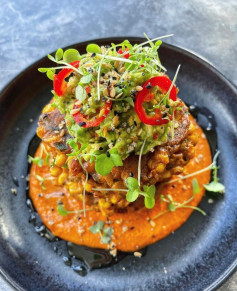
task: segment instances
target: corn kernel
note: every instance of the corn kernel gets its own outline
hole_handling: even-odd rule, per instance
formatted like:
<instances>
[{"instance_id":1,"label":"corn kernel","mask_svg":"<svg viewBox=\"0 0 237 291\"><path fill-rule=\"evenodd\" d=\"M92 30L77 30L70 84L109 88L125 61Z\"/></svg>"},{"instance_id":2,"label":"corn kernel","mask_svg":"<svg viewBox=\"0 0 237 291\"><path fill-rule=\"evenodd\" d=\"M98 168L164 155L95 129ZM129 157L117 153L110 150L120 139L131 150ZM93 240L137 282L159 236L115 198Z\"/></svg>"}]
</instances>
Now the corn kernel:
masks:
<instances>
[{"instance_id":1,"label":"corn kernel","mask_svg":"<svg viewBox=\"0 0 237 291\"><path fill-rule=\"evenodd\" d=\"M57 154L55 161L55 165L59 167L63 166L66 162L67 158L68 157L64 154Z\"/></svg>"},{"instance_id":2,"label":"corn kernel","mask_svg":"<svg viewBox=\"0 0 237 291\"><path fill-rule=\"evenodd\" d=\"M62 169L60 167L56 166L55 166L51 168L50 167L50 172L52 176L56 177L60 175L62 173Z\"/></svg>"},{"instance_id":3,"label":"corn kernel","mask_svg":"<svg viewBox=\"0 0 237 291\"><path fill-rule=\"evenodd\" d=\"M162 175L163 180L164 179L172 177L171 176L171 171L167 170L169 171L165 171Z\"/></svg>"},{"instance_id":4,"label":"corn kernel","mask_svg":"<svg viewBox=\"0 0 237 291\"><path fill-rule=\"evenodd\" d=\"M81 184L75 182L71 182L69 185L69 191L71 195L75 195L81 193L83 189Z\"/></svg>"},{"instance_id":5,"label":"corn kernel","mask_svg":"<svg viewBox=\"0 0 237 291\"><path fill-rule=\"evenodd\" d=\"M85 188L85 189L87 192L91 192L92 191L92 187L94 187L89 183L87 181Z\"/></svg>"},{"instance_id":6,"label":"corn kernel","mask_svg":"<svg viewBox=\"0 0 237 291\"><path fill-rule=\"evenodd\" d=\"M59 185L63 185L63 184L67 178L68 176L69 175L65 172L64 172L60 174L58 178L58 183Z\"/></svg>"},{"instance_id":7,"label":"corn kernel","mask_svg":"<svg viewBox=\"0 0 237 291\"><path fill-rule=\"evenodd\" d=\"M115 194L113 194L110 198L110 202L114 204L118 203L119 199L120 201L120 196Z\"/></svg>"},{"instance_id":8,"label":"corn kernel","mask_svg":"<svg viewBox=\"0 0 237 291\"><path fill-rule=\"evenodd\" d=\"M162 173L164 170L166 166L165 164L161 163L159 163L156 168L156 170L158 173Z\"/></svg>"}]
</instances>

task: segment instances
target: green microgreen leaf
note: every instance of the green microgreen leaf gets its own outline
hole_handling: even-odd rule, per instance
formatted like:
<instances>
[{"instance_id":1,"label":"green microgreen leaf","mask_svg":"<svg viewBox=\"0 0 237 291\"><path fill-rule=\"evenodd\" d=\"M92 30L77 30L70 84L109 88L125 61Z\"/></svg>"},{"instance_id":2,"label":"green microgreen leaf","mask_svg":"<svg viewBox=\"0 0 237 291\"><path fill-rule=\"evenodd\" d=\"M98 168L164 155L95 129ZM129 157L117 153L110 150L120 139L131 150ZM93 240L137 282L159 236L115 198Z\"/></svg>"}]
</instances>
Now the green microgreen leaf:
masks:
<instances>
[{"instance_id":1,"label":"green microgreen leaf","mask_svg":"<svg viewBox=\"0 0 237 291\"><path fill-rule=\"evenodd\" d=\"M103 231L104 223L103 221L98 221L97 223L89 228L90 231L95 234L101 231L102 229Z\"/></svg>"},{"instance_id":2,"label":"green microgreen leaf","mask_svg":"<svg viewBox=\"0 0 237 291\"><path fill-rule=\"evenodd\" d=\"M214 181L213 181L208 184L202 185L206 188L205 189L211 192L225 193L223 192L225 192L225 187L222 183Z\"/></svg>"},{"instance_id":3,"label":"green microgreen leaf","mask_svg":"<svg viewBox=\"0 0 237 291\"><path fill-rule=\"evenodd\" d=\"M31 155L28 155L28 159L32 162L36 164L38 167L42 167L44 162L44 160L40 157L34 157L36 158L29 156Z\"/></svg>"},{"instance_id":4,"label":"green microgreen leaf","mask_svg":"<svg viewBox=\"0 0 237 291\"><path fill-rule=\"evenodd\" d=\"M110 157L109 157L105 154L101 154L96 158L95 167L96 172L103 176L108 175L111 171L114 165L114 164Z\"/></svg>"},{"instance_id":5,"label":"green microgreen leaf","mask_svg":"<svg viewBox=\"0 0 237 291\"><path fill-rule=\"evenodd\" d=\"M73 150L77 151L78 149L78 144L74 141L76 140L70 139L67 140L67 145L68 143L70 147L74 149Z\"/></svg>"},{"instance_id":6,"label":"green microgreen leaf","mask_svg":"<svg viewBox=\"0 0 237 291\"><path fill-rule=\"evenodd\" d=\"M156 189L155 185L148 186L144 185L143 188L146 195L144 200L145 204L145 207L149 209L153 208L155 204L155 200L154 196L155 196Z\"/></svg>"},{"instance_id":7,"label":"green microgreen leaf","mask_svg":"<svg viewBox=\"0 0 237 291\"><path fill-rule=\"evenodd\" d=\"M107 227L103 229L103 233L108 236L111 236L113 233L113 228L111 227Z\"/></svg>"},{"instance_id":8,"label":"green microgreen leaf","mask_svg":"<svg viewBox=\"0 0 237 291\"><path fill-rule=\"evenodd\" d=\"M155 185L148 186L144 185L143 188L146 194L150 197L154 197L156 190L156 189Z\"/></svg>"},{"instance_id":9,"label":"green microgreen leaf","mask_svg":"<svg viewBox=\"0 0 237 291\"><path fill-rule=\"evenodd\" d=\"M109 236L102 235L101 238L101 243L108 244L111 242L111 237Z\"/></svg>"},{"instance_id":10,"label":"green microgreen leaf","mask_svg":"<svg viewBox=\"0 0 237 291\"><path fill-rule=\"evenodd\" d=\"M101 51L100 47L96 44L89 44L88 46L87 44L86 51L89 53L101 53Z\"/></svg>"},{"instance_id":11,"label":"green microgreen leaf","mask_svg":"<svg viewBox=\"0 0 237 291\"><path fill-rule=\"evenodd\" d=\"M44 185L44 178L39 175L35 175L36 179L40 182L40 185L43 190L46 190L46 187Z\"/></svg>"},{"instance_id":12,"label":"green microgreen leaf","mask_svg":"<svg viewBox=\"0 0 237 291\"><path fill-rule=\"evenodd\" d=\"M114 165L115 166L123 166L123 162L120 155L117 153L110 153L110 158Z\"/></svg>"},{"instance_id":13,"label":"green microgreen leaf","mask_svg":"<svg viewBox=\"0 0 237 291\"><path fill-rule=\"evenodd\" d=\"M58 61L62 59L63 55L63 51L60 47L56 52L55 57L56 61Z\"/></svg>"},{"instance_id":14,"label":"green microgreen leaf","mask_svg":"<svg viewBox=\"0 0 237 291\"><path fill-rule=\"evenodd\" d=\"M193 195L198 194L200 192L200 188L196 178L195 177L192 181L192 183Z\"/></svg>"},{"instance_id":15,"label":"green microgreen leaf","mask_svg":"<svg viewBox=\"0 0 237 291\"><path fill-rule=\"evenodd\" d=\"M134 102L132 98L131 97L127 97L123 99L128 102L133 108L134 106Z\"/></svg>"},{"instance_id":16,"label":"green microgreen leaf","mask_svg":"<svg viewBox=\"0 0 237 291\"><path fill-rule=\"evenodd\" d=\"M55 58L49 54L48 53L48 57L51 61L56 62Z\"/></svg>"},{"instance_id":17,"label":"green microgreen leaf","mask_svg":"<svg viewBox=\"0 0 237 291\"><path fill-rule=\"evenodd\" d=\"M111 237L113 233L113 229L112 227L108 227L104 228L104 222L102 221L98 221L97 223L89 228L90 231L95 234L99 233L101 238L101 243L108 244L111 242Z\"/></svg>"},{"instance_id":18,"label":"green microgreen leaf","mask_svg":"<svg viewBox=\"0 0 237 291\"><path fill-rule=\"evenodd\" d=\"M65 216L69 214L69 211L66 210L63 204L58 204L57 207L57 211L61 216Z\"/></svg>"},{"instance_id":19,"label":"green microgreen leaf","mask_svg":"<svg viewBox=\"0 0 237 291\"><path fill-rule=\"evenodd\" d=\"M51 80L55 79L54 78L55 73L51 70L48 70L46 73L47 77Z\"/></svg>"},{"instance_id":20,"label":"green microgreen leaf","mask_svg":"<svg viewBox=\"0 0 237 291\"><path fill-rule=\"evenodd\" d=\"M75 95L78 100L82 102L85 100L87 95L86 96L86 92L83 86L79 85L78 85L75 90Z\"/></svg>"},{"instance_id":21,"label":"green microgreen leaf","mask_svg":"<svg viewBox=\"0 0 237 291\"><path fill-rule=\"evenodd\" d=\"M149 209L153 208L155 204L155 200L154 197L145 197L144 201L145 203L145 207Z\"/></svg>"},{"instance_id":22,"label":"green microgreen leaf","mask_svg":"<svg viewBox=\"0 0 237 291\"><path fill-rule=\"evenodd\" d=\"M81 85L82 84L86 84L90 83L90 82L92 78L92 74L89 74L82 76L80 80Z\"/></svg>"},{"instance_id":23,"label":"green microgreen leaf","mask_svg":"<svg viewBox=\"0 0 237 291\"><path fill-rule=\"evenodd\" d=\"M168 207L168 209L172 212L176 210L176 207L173 202L170 202L167 207Z\"/></svg>"},{"instance_id":24,"label":"green microgreen leaf","mask_svg":"<svg viewBox=\"0 0 237 291\"><path fill-rule=\"evenodd\" d=\"M49 152L46 156L45 161L47 166L51 165L49 163L50 156Z\"/></svg>"},{"instance_id":25,"label":"green microgreen leaf","mask_svg":"<svg viewBox=\"0 0 237 291\"><path fill-rule=\"evenodd\" d=\"M127 191L126 197L127 201L132 202L133 202L138 198L140 189L139 190L138 180L132 177L128 177L126 180L126 184L128 188L128 193Z\"/></svg>"},{"instance_id":26,"label":"green microgreen leaf","mask_svg":"<svg viewBox=\"0 0 237 291\"><path fill-rule=\"evenodd\" d=\"M126 184L129 190L133 191L135 190L139 190L138 180L132 177L128 177L126 180Z\"/></svg>"},{"instance_id":27,"label":"green microgreen leaf","mask_svg":"<svg viewBox=\"0 0 237 291\"><path fill-rule=\"evenodd\" d=\"M137 201L137 199L139 195L139 190L129 190L126 195L126 200L129 202L134 202L136 199Z\"/></svg>"},{"instance_id":28,"label":"green microgreen leaf","mask_svg":"<svg viewBox=\"0 0 237 291\"><path fill-rule=\"evenodd\" d=\"M46 73L49 69L50 68L38 68L38 71L42 73Z\"/></svg>"},{"instance_id":29,"label":"green microgreen leaf","mask_svg":"<svg viewBox=\"0 0 237 291\"><path fill-rule=\"evenodd\" d=\"M67 63L70 63L75 61L80 60L80 52L79 54L78 50L74 49L69 49L65 51L63 55L63 61Z\"/></svg>"}]
</instances>

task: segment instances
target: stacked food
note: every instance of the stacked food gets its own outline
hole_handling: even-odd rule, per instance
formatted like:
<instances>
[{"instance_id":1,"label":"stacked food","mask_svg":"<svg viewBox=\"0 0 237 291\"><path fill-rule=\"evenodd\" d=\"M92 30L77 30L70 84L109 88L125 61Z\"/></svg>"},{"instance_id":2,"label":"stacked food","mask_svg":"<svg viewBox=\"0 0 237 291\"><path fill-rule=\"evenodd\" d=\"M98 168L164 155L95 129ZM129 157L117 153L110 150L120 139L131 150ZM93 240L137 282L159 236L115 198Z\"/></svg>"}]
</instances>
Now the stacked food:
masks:
<instances>
[{"instance_id":1,"label":"stacked food","mask_svg":"<svg viewBox=\"0 0 237 291\"><path fill-rule=\"evenodd\" d=\"M144 246L165 236L184 222L198 203L204 193L203 187L198 185L197 179L201 179L201 184L208 183L211 173L206 172L185 186L182 179L178 181L178 186L168 182L173 175L187 174L188 169L192 169L195 162L189 163L192 158L196 156L196 170L206 167L211 163L209 147L200 129L191 117L185 104L177 96L178 90L175 84L179 66L172 82L168 76L158 57L158 49L161 44L160 40L153 42L149 40L142 44L132 46L128 40L120 44L100 47L95 44L88 45L86 54L80 55L76 49L63 50L59 49L54 57L48 57L60 66L54 68L41 68L53 82L54 87L52 100L45 107L39 119L37 134L42 140L35 157L30 159L34 162L31 172L30 190L32 199L44 222L56 235L80 244L105 248L112 240L118 249L133 250ZM173 215L176 208L180 208L182 218L165 231L159 231L164 225L159 225L167 215ZM151 234L147 232L137 231L137 224L142 219L147 223L154 222ZM137 242L126 245L128 224L130 228L129 236ZM201 136L201 140L195 156L195 146ZM173 204L174 208L167 209L167 205ZM143 237L139 245L137 239ZM153 233L155 229L160 235ZM56 74L56 68L61 70ZM127 225L122 224L127 219Z\"/></svg>"}]
</instances>

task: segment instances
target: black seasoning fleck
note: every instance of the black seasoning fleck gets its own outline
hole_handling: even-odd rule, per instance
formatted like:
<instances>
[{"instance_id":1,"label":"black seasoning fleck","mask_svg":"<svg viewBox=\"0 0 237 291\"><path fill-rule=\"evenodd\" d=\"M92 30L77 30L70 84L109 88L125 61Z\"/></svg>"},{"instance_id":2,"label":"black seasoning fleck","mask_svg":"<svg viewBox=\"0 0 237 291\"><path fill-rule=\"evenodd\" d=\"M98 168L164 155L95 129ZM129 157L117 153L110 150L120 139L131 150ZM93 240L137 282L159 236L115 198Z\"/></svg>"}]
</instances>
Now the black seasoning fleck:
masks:
<instances>
[{"instance_id":1,"label":"black seasoning fleck","mask_svg":"<svg viewBox=\"0 0 237 291\"><path fill-rule=\"evenodd\" d=\"M167 115L167 113L164 113L162 117L165 118Z\"/></svg>"},{"instance_id":2,"label":"black seasoning fleck","mask_svg":"<svg viewBox=\"0 0 237 291\"><path fill-rule=\"evenodd\" d=\"M105 73L101 73L101 76L104 77L105 75Z\"/></svg>"},{"instance_id":3,"label":"black seasoning fleck","mask_svg":"<svg viewBox=\"0 0 237 291\"><path fill-rule=\"evenodd\" d=\"M142 76L145 76L145 73L143 71Z\"/></svg>"},{"instance_id":4,"label":"black seasoning fleck","mask_svg":"<svg viewBox=\"0 0 237 291\"><path fill-rule=\"evenodd\" d=\"M114 80L118 79L114 76L111 78Z\"/></svg>"},{"instance_id":5,"label":"black seasoning fleck","mask_svg":"<svg viewBox=\"0 0 237 291\"><path fill-rule=\"evenodd\" d=\"M118 71L115 67L114 69L118 74Z\"/></svg>"},{"instance_id":6,"label":"black seasoning fleck","mask_svg":"<svg viewBox=\"0 0 237 291\"><path fill-rule=\"evenodd\" d=\"M137 122L135 121L134 120L134 125L137 126Z\"/></svg>"},{"instance_id":7,"label":"black seasoning fleck","mask_svg":"<svg viewBox=\"0 0 237 291\"><path fill-rule=\"evenodd\" d=\"M88 93L88 97L91 97L91 93Z\"/></svg>"},{"instance_id":8,"label":"black seasoning fleck","mask_svg":"<svg viewBox=\"0 0 237 291\"><path fill-rule=\"evenodd\" d=\"M168 109L171 107L167 104L165 107Z\"/></svg>"},{"instance_id":9,"label":"black seasoning fleck","mask_svg":"<svg viewBox=\"0 0 237 291\"><path fill-rule=\"evenodd\" d=\"M96 53L92 53L91 57L95 57L96 55Z\"/></svg>"},{"instance_id":10,"label":"black seasoning fleck","mask_svg":"<svg viewBox=\"0 0 237 291\"><path fill-rule=\"evenodd\" d=\"M54 208L51 208L51 211L54 211Z\"/></svg>"},{"instance_id":11,"label":"black seasoning fleck","mask_svg":"<svg viewBox=\"0 0 237 291\"><path fill-rule=\"evenodd\" d=\"M105 102L106 100L106 98L104 97L102 97L102 101Z\"/></svg>"},{"instance_id":12,"label":"black seasoning fleck","mask_svg":"<svg viewBox=\"0 0 237 291\"><path fill-rule=\"evenodd\" d=\"M87 124L85 123L87 122L79 122L79 126L81 127Z\"/></svg>"},{"instance_id":13,"label":"black seasoning fleck","mask_svg":"<svg viewBox=\"0 0 237 291\"><path fill-rule=\"evenodd\" d=\"M107 157L110 157L110 153L108 152L106 153Z\"/></svg>"},{"instance_id":14,"label":"black seasoning fleck","mask_svg":"<svg viewBox=\"0 0 237 291\"><path fill-rule=\"evenodd\" d=\"M135 227L133 226L129 228L131 229L129 230L133 230Z\"/></svg>"},{"instance_id":15,"label":"black seasoning fleck","mask_svg":"<svg viewBox=\"0 0 237 291\"><path fill-rule=\"evenodd\" d=\"M175 188L175 185L173 185L170 187Z\"/></svg>"},{"instance_id":16,"label":"black seasoning fleck","mask_svg":"<svg viewBox=\"0 0 237 291\"><path fill-rule=\"evenodd\" d=\"M146 87L147 89L151 89L152 87L152 86L149 82L148 85Z\"/></svg>"},{"instance_id":17,"label":"black seasoning fleck","mask_svg":"<svg viewBox=\"0 0 237 291\"><path fill-rule=\"evenodd\" d=\"M133 177L134 175L131 171L129 175L131 177Z\"/></svg>"},{"instance_id":18,"label":"black seasoning fleck","mask_svg":"<svg viewBox=\"0 0 237 291\"><path fill-rule=\"evenodd\" d=\"M42 117L43 119L44 121L48 116L48 114L46 112L45 115L44 113Z\"/></svg>"},{"instance_id":19,"label":"black seasoning fleck","mask_svg":"<svg viewBox=\"0 0 237 291\"><path fill-rule=\"evenodd\" d=\"M103 149L103 147L99 147L99 150L102 151Z\"/></svg>"}]
</instances>

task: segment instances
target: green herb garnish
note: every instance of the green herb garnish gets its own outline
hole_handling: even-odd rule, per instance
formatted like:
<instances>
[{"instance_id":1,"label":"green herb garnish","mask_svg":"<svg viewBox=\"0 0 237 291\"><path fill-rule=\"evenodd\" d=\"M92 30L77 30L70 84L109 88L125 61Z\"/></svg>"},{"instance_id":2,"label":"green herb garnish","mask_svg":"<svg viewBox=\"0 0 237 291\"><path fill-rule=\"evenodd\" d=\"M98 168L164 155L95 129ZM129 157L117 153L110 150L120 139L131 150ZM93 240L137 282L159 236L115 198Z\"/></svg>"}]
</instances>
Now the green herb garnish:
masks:
<instances>
[{"instance_id":1,"label":"green herb garnish","mask_svg":"<svg viewBox=\"0 0 237 291\"><path fill-rule=\"evenodd\" d=\"M44 162L44 160L40 157L34 157L36 158L29 156L31 155L28 155L28 159L32 162L36 164L38 167L42 167Z\"/></svg>"},{"instance_id":2,"label":"green herb garnish","mask_svg":"<svg viewBox=\"0 0 237 291\"><path fill-rule=\"evenodd\" d=\"M58 204L57 206L57 210L60 215L63 216L67 216L69 214L79 214L85 211L83 210L85 209L79 210L70 211L65 208L63 204ZM92 210L91 207L90 209L86 209L86 211L88 211Z\"/></svg>"},{"instance_id":3,"label":"green herb garnish","mask_svg":"<svg viewBox=\"0 0 237 291\"><path fill-rule=\"evenodd\" d=\"M112 227L108 227L104 228L104 222L102 221L98 221L97 223L89 228L90 231L95 234L99 233L101 238L101 243L108 244L111 242L111 237L113 233L113 229Z\"/></svg>"},{"instance_id":4,"label":"green herb garnish","mask_svg":"<svg viewBox=\"0 0 237 291\"><path fill-rule=\"evenodd\" d=\"M36 179L40 182L40 185L43 190L46 190L46 186L45 188L44 183L45 179L39 175L35 175Z\"/></svg>"}]
</instances>

